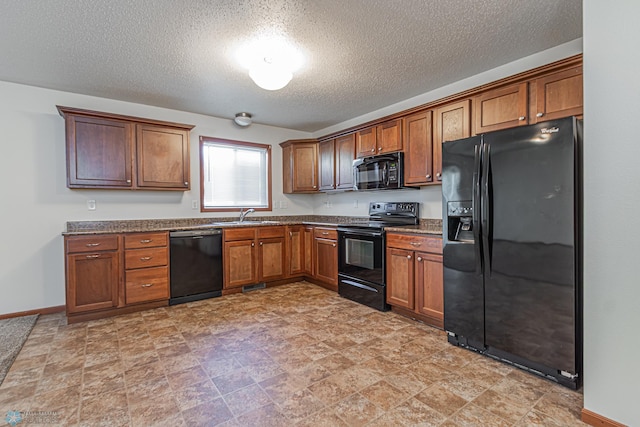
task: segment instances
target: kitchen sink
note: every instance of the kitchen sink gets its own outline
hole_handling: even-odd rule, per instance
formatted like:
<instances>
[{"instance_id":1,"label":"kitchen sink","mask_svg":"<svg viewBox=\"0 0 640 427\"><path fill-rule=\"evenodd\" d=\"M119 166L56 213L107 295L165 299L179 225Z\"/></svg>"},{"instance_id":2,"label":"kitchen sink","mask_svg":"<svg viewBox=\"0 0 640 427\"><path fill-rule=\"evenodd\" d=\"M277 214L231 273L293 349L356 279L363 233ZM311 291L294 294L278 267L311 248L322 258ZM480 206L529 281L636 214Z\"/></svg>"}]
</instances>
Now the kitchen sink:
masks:
<instances>
[{"instance_id":1,"label":"kitchen sink","mask_svg":"<svg viewBox=\"0 0 640 427\"><path fill-rule=\"evenodd\" d=\"M243 221L231 221L217 222L213 224L216 225L250 225L271 224L277 224L281 223L279 221L259 220L245 220Z\"/></svg>"}]
</instances>

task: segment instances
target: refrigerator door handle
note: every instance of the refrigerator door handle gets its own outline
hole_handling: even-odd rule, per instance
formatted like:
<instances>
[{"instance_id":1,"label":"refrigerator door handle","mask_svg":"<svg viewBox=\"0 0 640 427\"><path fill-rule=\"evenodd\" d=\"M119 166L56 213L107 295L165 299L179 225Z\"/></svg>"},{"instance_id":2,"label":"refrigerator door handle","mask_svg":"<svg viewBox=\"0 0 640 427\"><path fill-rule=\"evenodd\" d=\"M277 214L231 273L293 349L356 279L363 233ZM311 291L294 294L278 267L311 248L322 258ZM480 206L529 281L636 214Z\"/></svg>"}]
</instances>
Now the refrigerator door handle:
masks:
<instances>
[{"instance_id":1,"label":"refrigerator door handle","mask_svg":"<svg viewBox=\"0 0 640 427\"><path fill-rule=\"evenodd\" d=\"M490 160L490 144L483 144L482 161L482 181L481 185L482 189L481 202L481 222L483 251L485 259L485 269L490 275L492 270L491 249L490 243L491 239L491 201L490 197L491 193Z\"/></svg>"},{"instance_id":2,"label":"refrigerator door handle","mask_svg":"<svg viewBox=\"0 0 640 427\"><path fill-rule=\"evenodd\" d=\"M474 146L474 166L473 175L472 208L472 224L474 240L475 259L476 271L477 274L482 274L482 253L480 237L480 202L481 198L480 183L481 153L481 144Z\"/></svg>"}]
</instances>

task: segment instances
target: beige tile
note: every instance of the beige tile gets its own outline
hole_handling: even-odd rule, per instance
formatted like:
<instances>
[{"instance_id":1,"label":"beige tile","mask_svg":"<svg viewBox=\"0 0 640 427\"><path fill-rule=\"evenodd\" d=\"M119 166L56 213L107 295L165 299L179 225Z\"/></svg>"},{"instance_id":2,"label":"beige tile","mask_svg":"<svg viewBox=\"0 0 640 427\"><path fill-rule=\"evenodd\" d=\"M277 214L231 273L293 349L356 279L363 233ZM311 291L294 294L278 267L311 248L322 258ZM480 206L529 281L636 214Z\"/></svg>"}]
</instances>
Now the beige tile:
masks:
<instances>
[{"instance_id":1,"label":"beige tile","mask_svg":"<svg viewBox=\"0 0 640 427\"><path fill-rule=\"evenodd\" d=\"M292 424L288 419L285 414L281 412L275 404L269 404L244 414L237 418L238 424L242 426L278 427L288 426L288 425Z\"/></svg>"},{"instance_id":2,"label":"beige tile","mask_svg":"<svg viewBox=\"0 0 640 427\"><path fill-rule=\"evenodd\" d=\"M130 406L130 414L132 426L149 426L170 425L167 421L176 422L178 426L183 423L179 409L172 394L170 393L164 393L148 399L139 400L136 404Z\"/></svg>"},{"instance_id":3,"label":"beige tile","mask_svg":"<svg viewBox=\"0 0 640 427\"><path fill-rule=\"evenodd\" d=\"M314 396L307 388L296 392L291 395L283 402L279 404L280 408L290 421L295 422L301 421L316 412L320 410L325 406L324 402Z\"/></svg>"},{"instance_id":4,"label":"beige tile","mask_svg":"<svg viewBox=\"0 0 640 427\"><path fill-rule=\"evenodd\" d=\"M187 426L216 426L232 419L233 417L231 412L224 402L222 398L219 398L206 402L192 408L182 411L182 416Z\"/></svg>"},{"instance_id":5,"label":"beige tile","mask_svg":"<svg viewBox=\"0 0 640 427\"><path fill-rule=\"evenodd\" d=\"M411 398L390 410L380 418L377 419L373 425L381 426L385 425L390 426L402 425L403 426L423 426L428 427L440 425L445 419L443 415L416 399Z\"/></svg>"},{"instance_id":6,"label":"beige tile","mask_svg":"<svg viewBox=\"0 0 640 427\"><path fill-rule=\"evenodd\" d=\"M468 401L439 384L436 384L416 394L415 398L444 415L449 416L467 404Z\"/></svg>"},{"instance_id":7,"label":"beige tile","mask_svg":"<svg viewBox=\"0 0 640 427\"><path fill-rule=\"evenodd\" d=\"M209 378L201 382L193 384L186 384L172 389L174 398L177 403L180 410L184 410L195 407L201 404L220 397L220 393Z\"/></svg>"},{"instance_id":8,"label":"beige tile","mask_svg":"<svg viewBox=\"0 0 640 427\"><path fill-rule=\"evenodd\" d=\"M392 374L384 376L384 378L388 383L411 396L416 394L427 387L427 384L418 378L414 373L407 370L403 370Z\"/></svg>"},{"instance_id":9,"label":"beige tile","mask_svg":"<svg viewBox=\"0 0 640 427\"><path fill-rule=\"evenodd\" d=\"M247 371L243 368L242 368L217 377L213 378L213 382L216 386L220 393L224 395L230 393L239 389L255 383Z\"/></svg>"},{"instance_id":10,"label":"beige tile","mask_svg":"<svg viewBox=\"0 0 640 427\"><path fill-rule=\"evenodd\" d=\"M386 381L382 380L374 384L361 390L360 394L379 407L386 411L401 403L409 397L409 395L401 390L393 386Z\"/></svg>"},{"instance_id":11,"label":"beige tile","mask_svg":"<svg viewBox=\"0 0 640 427\"><path fill-rule=\"evenodd\" d=\"M80 406L79 425L84 426L106 425L113 426L126 426L130 425L129 410L127 402L127 397L124 390L97 396L92 396L87 399L82 401Z\"/></svg>"},{"instance_id":12,"label":"beige tile","mask_svg":"<svg viewBox=\"0 0 640 427\"><path fill-rule=\"evenodd\" d=\"M236 417L261 407L272 403L272 401L266 393L256 384L252 384L248 386L235 391L224 396L224 400L231 411Z\"/></svg>"},{"instance_id":13,"label":"beige tile","mask_svg":"<svg viewBox=\"0 0 640 427\"><path fill-rule=\"evenodd\" d=\"M341 401L333 408L336 414L350 426L363 426L368 422L381 416L384 412L384 411L360 394L356 393Z\"/></svg>"},{"instance_id":14,"label":"beige tile","mask_svg":"<svg viewBox=\"0 0 640 427\"><path fill-rule=\"evenodd\" d=\"M348 427L348 425L331 410L327 409L323 409L312 415L296 423L296 427Z\"/></svg>"},{"instance_id":15,"label":"beige tile","mask_svg":"<svg viewBox=\"0 0 640 427\"><path fill-rule=\"evenodd\" d=\"M498 393L518 401L525 402L530 405L535 404L545 393L536 388L518 381L511 378L505 377L498 383L492 387L492 390Z\"/></svg>"},{"instance_id":16,"label":"beige tile","mask_svg":"<svg viewBox=\"0 0 640 427\"><path fill-rule=\"evenodd\" d=\"M127 385L126 392L130 404L136 404L140 401L151 398L155 395L159 394L163 394L169 390L170 390L169 384L166 378L162 376L131 385Z\"/></svg>"},{"instance_id":17,"label":"beige tile","mask_svg":"<svg viewBox=\"0 0 640 427\"><path fill-rule=\"evenodd\" d=\"M520 420L529 410L530 406L527 404L496 392L492 390L488 390L473 400L473 404L482 408L494 414L511 423L514 423Z\"/></svg>"},{"instance_id":18,"label":"beige tile","mask_svg":"<svg viewBox=\"0 0 640 427\"><path fill-rule=\"evenodd\" d=\"M486 410L473 404L468 404L455 414L451 419L458 427L475 427L482 426L503 427L507 427L512 424Z\"/></svg>"}]
</instances>

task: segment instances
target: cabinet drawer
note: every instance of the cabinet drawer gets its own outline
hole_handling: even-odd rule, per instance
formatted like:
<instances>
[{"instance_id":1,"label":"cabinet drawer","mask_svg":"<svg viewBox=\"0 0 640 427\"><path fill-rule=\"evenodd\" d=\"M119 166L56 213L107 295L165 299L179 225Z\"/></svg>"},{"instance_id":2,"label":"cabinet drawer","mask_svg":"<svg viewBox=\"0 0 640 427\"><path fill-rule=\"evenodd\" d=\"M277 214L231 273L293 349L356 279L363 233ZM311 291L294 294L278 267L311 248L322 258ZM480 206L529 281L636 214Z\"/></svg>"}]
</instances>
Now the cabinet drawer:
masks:
<instances>
[{"instance_id":1,"label":"cabinet drawer","mask_svg":"<svg viewBox=\"0 0 640 427\"><path fill-rule=\"evenodd\" d=\"M118 250L118 235L92 235L90 236L72 236L67 238L67 253L89 252L115 250Z\"/></svg>"},{"instance_id":2,"label":"cabinet drawer","mask_svg":"<svg viewBox=\"0 0 640 427\"><path fill-rule=\"evenodd\" d=\"M401 234L389 233L387 236L387 246L395 248L442 254L442 241L441 237Z\"/></svg>"},{"instance_id":3,"label":"cabinet drawer","mask_svg":"<svg viewBox=\"0 0 640 427\"><path fill-rule=\"evenodd\" d=\"M260 238L269 238L284 237L285 233L285 226L277 226L275 227L257 227L257 236L260 240Z\"/></svg>"},{"instance_id":4,"label":"cabinet drawer","mask_svg":"<svg viewBox=\"0 0 640 427\"><path fill-rule=\"evenodd\" d=\"M168 232L162 232L160 233L145 233L125 234L124 239L124 245L125 249L133 249L151 247L158 247L167 246L168 242Z\"/></svg>"},{"instance_id":5,"label":"cabinet drawer","mask_svg":"<svg viewBox=\"0 0 640 427\"><path fill-rule=\"evenodd\" d=\"M318 238L331 239L337 240L338 236L337 234L337 230L335 229L316 227L314 230L314 236Z\"/></svg>"},{"instance_id":6,"label":"cabinet drawer","mask_svg":"<svg viewBox=\"0 0 640 427\"><path fill-rule=\"evenodd\" d=\"M223 232L224 240L226 241L247 240L251 240L255 239L255 227L253 228L242 228L224 229Z\"/></svg>"},{"instance_id":7,"label":"cabinet drawer","mask_svg":"<svg viewBox=\"0 0 640 427\"><path fill-rule=\"evenodd\" d=\"M125 251L125 267L127 270L132 269L145 268L149 267L164 266L168 264L167 247L160 247L162 248L134 249Z\"/></svg>"},{"instance_id":8,"label":"cabinet drawer","mask_svg":"<svg viewBox=\"0 0 640 427\"><path fill-rule=\"evenodd\" d=\"M126 304L130 304L158 300L169 298L169 290L168 267L157 267L153 268L130 271L127 270L125 283L126 289Z\"/></svg>"}]
</instances>

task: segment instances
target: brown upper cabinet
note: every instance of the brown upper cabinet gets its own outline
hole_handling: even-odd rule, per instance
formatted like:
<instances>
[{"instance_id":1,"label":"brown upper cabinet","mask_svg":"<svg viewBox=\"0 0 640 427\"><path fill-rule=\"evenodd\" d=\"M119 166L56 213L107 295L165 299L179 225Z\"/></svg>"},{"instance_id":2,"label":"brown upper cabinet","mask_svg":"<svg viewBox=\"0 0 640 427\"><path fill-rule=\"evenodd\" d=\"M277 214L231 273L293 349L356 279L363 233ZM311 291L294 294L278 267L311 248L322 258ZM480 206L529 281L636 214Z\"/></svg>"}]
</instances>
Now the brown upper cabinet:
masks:
<instances>
[{"instance_id":1,"label":"brown upper cabinet","mask_svg":"<svg viewBox=\"0 0 640 427\"><path fill-rule=\"evenodd\" d=\"M521 83L515 84L486 91L475 97L474 102L475 130L475 134L479 134L502 129L525 125L528 124L527 118L528 98L528 85L526 81Z\"/></svg>"},{"instance_id":2,"label":"brown upper cabinet","mask_svg":"<svg viewBox=\"0 0 640 427\"><path fill-rule=\"evenodd\" d=\"M471 102L469 99L447 104L437 108L434 111L433 166L435 179L434 183L440 183L442 179L442 145L444 142L469 137L471 136Z\"/></svg>"},{"instance_id":3,"label":"brown upper cabinet","mask_svg":"<svg viewBox=\"0 0 640 427\"><path fill-rule=\"evenodd\" d=\"M433 174L433 161L434 157L432 139L432 110L411 115L405 118L404 123L404 146L405 158L404 167L405 185L425 185L433 183L434 179Z\"/></svg>"},{"instance_id":4,"label":"brown upper cabinet","mask_svg":"<svg viewBox=\"0 0 640 427\"><path fill-rule=\"evenodd\" d=\"M283 150L283 193L287 194L296 193L312 193L317 192L319 188L318 181L318 144L316 140L306 139L308 140L292 140L286 141L280 144Z\"/></svg>"},{"instance_id":5,"label":"brown upper cabinet","mask_svg":"<svg viewBox=\"0 0 640 427\"><path fill-rule=\"evenodd\" d=\"M343 190L353 189L353 161L355 157L355 134L350 134L338 138L319 142L319 154L320 158L319 163L320 191Z\"/></svg>"},{"instance_id":6,"label":"brown upper cabinet","mask_svg":"<svg viewBox=\"0 0 640 427\"><path fill-rule=\"evenodd\" d=\"M66 130L67 174L67 187L74 188L132 189L147 190L175 190L184 191L190 189L189 138L190 131L194 126L58 106L59 113L65 118Z\"/></svg>"},{"instance_id":7,"label":"brown upper cabinet","mask_svg":"<svg viewBox=\"0 0 640 427\"><path fill-rule=\"evenodd\" d=\"M379 125L366 128L356 132L356 153L357 157L364 157L379 154L383 154L402 150L402 118L385 122Z\"/></svg>"},{"instance_id":8,"label":"brown upper cabinet","mask_svg":"<svg viewBox=\"0 0 640 427\"><path fill-rule=\"evenodd\" d=\"M555 73L533 80L531 86L531 96L532 102L530 108L531 114L530 123L535 123L570 116L582 116L583 112L583 80L582 67L580 66L563 71Z\"/></svg>"}]
</instances>

